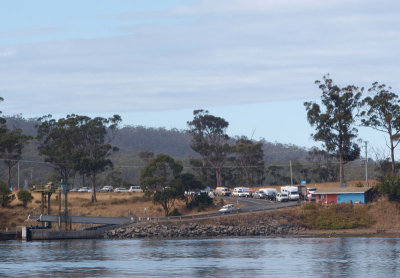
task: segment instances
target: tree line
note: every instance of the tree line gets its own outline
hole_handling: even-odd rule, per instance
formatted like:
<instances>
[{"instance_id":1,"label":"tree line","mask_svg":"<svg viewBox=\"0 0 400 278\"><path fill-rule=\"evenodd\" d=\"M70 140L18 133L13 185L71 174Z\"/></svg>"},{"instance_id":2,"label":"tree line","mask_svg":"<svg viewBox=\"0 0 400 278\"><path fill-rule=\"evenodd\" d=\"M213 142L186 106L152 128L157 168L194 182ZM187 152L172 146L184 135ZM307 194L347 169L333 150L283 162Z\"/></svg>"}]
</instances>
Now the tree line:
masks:
<instances>
[{"instance_id":1,"label":"tree line","mask_svg":"<svg viewBox=\"0 0 400 278\"><path fill-rule=\"evenodd\" d=\"M315 128L314 139L323 143L323 149L313 148L308 152L308 160L312 166L304 166L294 161L293 170L305 180L335 181L339 179L342 184L345 180L344 169L345 164L358 158L360 154L360 148L357 143L357 126L362 125L387 133L389 140L391 176L396 174L396 166L393 153L399 142L400 124L400 109L398 97L389 86L375 82L368 90L352 85L340 87L327 75L320 81L316 81L318 88L322 91L321 102L304 102L309 123ZM153 150L142 150L140 157L145 165L140 174L140 181L146 192L158 199L163 193L166 197L176 183L175 179L188 181L188 177L182 178L182 173L192 175L195 180L203 185L220 186L239 183L249 187L267 182L271 184L288 183L288 172L284 166L271 164L267 166L262 142L258 142L244 136L230 137L226 132L229 124L225 119L210 114L209 111L200 109L193 112L193 119L187 122L188 129L186 133L190 140L190 147L195 155L180 161L166 155L163 161L168 164L154 172L146 170L148 166L158 162L159 156L154 156ZM0 120L0 153L9 170L9 184L12 169L21 158L22 149L30 142L35 141L40 155L51 165L59 178L68 183L80 178L85 185L88 179L93 189L92 201L96 201L96 193L95 189L98 176L107 171L112 170L114 165L111 158L118 150L113 141L117 133L122 118L118 115L108 118L97 117L93 118L73 114L57 120L48 115L37 119L36 136L24 135L21 129L13 129L6 126L5 117ZM120 172L113 170L105 177L111 182L121 182ZM182 167L180 171L171 170L170 158ZM163 173L163 180L169 181L163 183L160 178L151 181L150 176L157 173ZM163 205L164 209L171 207L168 202ZM175 178L167 177L166 172ZM367 90L369 95L363 98ZM189 170L183 171L186 165Z\"/></svg>"}]
</instances>

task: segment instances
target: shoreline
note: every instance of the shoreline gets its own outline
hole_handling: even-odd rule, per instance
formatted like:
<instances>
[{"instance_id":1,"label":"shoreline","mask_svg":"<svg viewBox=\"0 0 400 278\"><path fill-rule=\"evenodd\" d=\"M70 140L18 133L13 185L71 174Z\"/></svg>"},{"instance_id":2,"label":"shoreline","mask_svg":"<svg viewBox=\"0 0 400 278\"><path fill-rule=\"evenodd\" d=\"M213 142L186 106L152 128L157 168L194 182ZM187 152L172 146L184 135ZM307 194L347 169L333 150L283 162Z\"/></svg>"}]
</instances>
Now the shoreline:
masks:
<instances>
[{"instance_id":1,"label":"shoreline","mask_svg":"<svg viewBox=\"0 0 400 278\"><path fill-rule=\"evenodd\" d=\"M142 223L126 225L121 227L117 227L104 233L104 239L191 239L214 238L262 237L264 238L273 237L311 237L315 238L338 237L400 237L400 231L394 230L379 230L371 228L362 228L331 230L309 230L297 224L285 223L280 223L276 219L275 221L260 223L255 225L249 224L245 225L209 224L204 224L196 222L190 222L186 223L178 222L150 223Z\"/></svg>"}]
</instances>

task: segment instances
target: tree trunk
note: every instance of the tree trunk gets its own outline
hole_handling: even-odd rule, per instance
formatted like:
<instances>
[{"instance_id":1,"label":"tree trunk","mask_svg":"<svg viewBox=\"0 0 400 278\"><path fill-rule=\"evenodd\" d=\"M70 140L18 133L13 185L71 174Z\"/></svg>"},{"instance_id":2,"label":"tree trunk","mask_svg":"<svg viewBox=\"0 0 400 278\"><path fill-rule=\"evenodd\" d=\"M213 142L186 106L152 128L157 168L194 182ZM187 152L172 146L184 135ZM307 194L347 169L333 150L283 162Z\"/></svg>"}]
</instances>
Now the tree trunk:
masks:
<instances>
[{"instance_id":1,"label":"tree trunk","mask_svg":"<svg viewBox=\"0 0 400 278\"><path fill-rule=\"evenodd\" d=\"M8 186L10 189L11 185L11 174L12 166L8 166Z\"/></svg>"},{"instance_id":2,"label":"tree trunk","mask_svg":"<svg viewBox=\"0 0 400 278\"><path fill-rule=\"evenodd\" d=\"M395 165L394 150L393 140L394 139L390 138L390 142L391 146L390 144L391 156L391 175L394 176L395 176Z\"/></svg>"},{"instance_id":3,"label":"tree trunk","mask_svg":"<svg viewBox=\"0 0 400 278\"><path fill-rule=\"evenodd\" d=\"M95 175L93 172L92 177L92 195L91 199L92 197L92 202L97 202L96 194L95 185Z\"/></svg>"},{"instance_id":4,"label":"tree trunk","mask_svg":"<svg viewBox=\"0 0 400 278\"><path fill-rule=\"evenodd\" d=\"M344 163L342 154L340 154L339 159L339 169L340 185L342 186L344 183Z\"/></svg>"},{"instance_id":5,"label":"tree trunk","mask_svg":"<svg viewBox=\"0 0 400 278\"><path fill-rule=\"evenodd\" d=\"M216 169L216 175L217 187L221 187L222 185L222 176L221 169L222 168L218 167Z\"/></svg>"}]
</instances>

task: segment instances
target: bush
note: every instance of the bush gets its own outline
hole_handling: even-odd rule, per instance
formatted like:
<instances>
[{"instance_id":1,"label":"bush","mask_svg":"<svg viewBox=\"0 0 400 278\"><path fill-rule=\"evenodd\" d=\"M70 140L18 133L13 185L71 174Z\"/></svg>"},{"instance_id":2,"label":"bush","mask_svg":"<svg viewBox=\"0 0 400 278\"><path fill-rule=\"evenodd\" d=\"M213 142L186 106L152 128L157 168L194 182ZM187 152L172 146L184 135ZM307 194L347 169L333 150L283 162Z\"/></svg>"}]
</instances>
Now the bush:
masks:
<instances>
[{"instance_id":1,"label":"bush","mask_svg":"<svg viewBox=\"0 0 400 278\"><path fill-rule=\"evenodd\" d=\"M398 177L388 176L382 178L380 183L377 186L378 193L381 194L387 195L390 201L393 201L400 202L400 180Z\"/></svg>"},{"instance_id":2,"label":"bush","mask_svg":"<svg viewBox=\"0 0 400 278\"><path fill-rule=\"evenodd\" d=\"M200 195L196 195L194 199L188 204L187 208L190 209L195 208L193 207L198 207L198 211L201 211L209 207L213 204L213 199L208 196L208 194L198 194Z\"/></svg>"},{"instance_id":3,"label":"bush","mask_svg":"<svg viewBox=\"0 0 400 278\"><path fill-rule=\"evenodd\" d=\"M32 195L29 191L25 190L21 190L17 193L18 199L18 200L22 202L23 203L23 207L25 208L27 207L27 203L32 201L33 200L33 196Z\"/></svg>"},{"instance_id":4,"label":"bush","mask_svg":"<svg viewBox=\"0 0 400 278\"><path fill-rule=\"evenodd\" d=\"M2 181L0 181L0 198L1 206L4 207L8 206L15 198L15 196L11 191L6 183Z\"/></svg>"},{"instance_id":5,"label":"bush","mask_svg":"<svg viewBox=\"0 0 400 278\"><path fill-rule=\"evenodd\" d=\"M173 208L175 209L170 213L169 214L168 216L181 216L181 214L177 208Z\"/></svg>"}]
</instances>

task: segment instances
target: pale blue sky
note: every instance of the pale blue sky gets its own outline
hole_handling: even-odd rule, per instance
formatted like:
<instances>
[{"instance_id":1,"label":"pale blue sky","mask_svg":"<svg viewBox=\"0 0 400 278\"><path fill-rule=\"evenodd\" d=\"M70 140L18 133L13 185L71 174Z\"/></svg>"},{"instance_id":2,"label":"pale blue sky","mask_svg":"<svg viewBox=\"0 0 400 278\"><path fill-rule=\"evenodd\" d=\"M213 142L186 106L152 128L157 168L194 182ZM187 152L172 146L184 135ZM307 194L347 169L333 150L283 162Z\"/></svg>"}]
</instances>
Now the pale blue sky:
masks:
<instances>
[{"instance_id":1,"label":"pale blue sky","mask_svg":"<svg viewBox=\"0 0 400 278\"><path fill-rule=\"evenodd\" d=\"M192 119L192 110L202 108L229 121L229 135L245 135L257 139L264 138L269 141L295 144L310 147L316 144L310 139L311 127L307 124L303 101L308 100L319 100L320 92L313 82L327 73L340 85L354 84L368 87L374 80L386 83L399 92L400 4L394 0L373 1L365 0L283 0L279 1L257 0L213 0L183 1L95 0L75 1L14 0L1 2L0 9L0 96L6 98L0 109L7 115L20 114L31 117L50 113L61 116L71 113L105 116L116 113L123 115L123 124L184 129L187 121ZM360 136L378 149L385 149L384 135L360 129Z\"/></svg>"}]
</instances>

